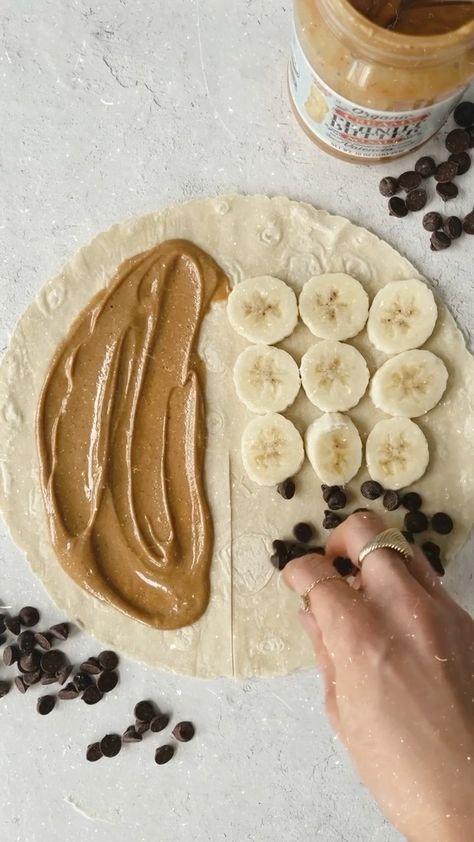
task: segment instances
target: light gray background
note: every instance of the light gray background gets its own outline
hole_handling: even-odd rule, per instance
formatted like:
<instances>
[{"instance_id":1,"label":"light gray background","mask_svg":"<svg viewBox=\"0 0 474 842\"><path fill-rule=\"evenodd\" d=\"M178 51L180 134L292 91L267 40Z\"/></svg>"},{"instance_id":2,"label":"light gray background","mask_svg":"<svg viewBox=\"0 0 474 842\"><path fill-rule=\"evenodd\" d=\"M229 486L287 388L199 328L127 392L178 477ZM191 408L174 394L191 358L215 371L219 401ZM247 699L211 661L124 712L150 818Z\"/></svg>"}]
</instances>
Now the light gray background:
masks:
<instances>
[{"instance_id":1,"label":"light gray background","mask_svg":"<svg viewBox=\"0 0 474 842\"><path fill-rule=\"evenodd\" d=\"M291 2L268 0L105 0L101 3L84 0L3 0L0 10L0 205L0 351L6 347L15 322L43 282L96 233L132 214L142 214L180 200L230 191L284 194L342 214L378 233L411 259L438 287L468 338L473 322L472 287L472 240L467 236L448 253L431 255L419 214L401 222L389 219L376 186L381 175L409 168L410 160L380 168L347 165L324 155L303 135L289 111L285 76L290 34ZM51 717L39 718L34 709L35 690L24 698L14 691L0 703L1 751L0 836L13 842L77 842L85 837L102 842L182 842L255 841L394 842L400 838L383 820L328 727L322 708L321 684L316 672L265 681L202 681L175 677L124 661L120 689L95 708L66 701ZM174 763L159 769L152 760L158 737L128 748L118 758L93 765L84 761L85 745L109 730L121 730L129 723L132 705L142 695L156 697L176 718L193 717L200 732L196 740L180 748ZM27 601L42 606L46 622L59 616L1 525L0 529L1 599L18 608ZM472 608L472 543L449 570L447 585ZM453 213L471 210L473 178L464 177L459 200L449 206ZM98 643L84 635L70 641L71 658L98 652ZM444 147L440 136L428 148L441 158Z\"/></svg>"}]
</instances>

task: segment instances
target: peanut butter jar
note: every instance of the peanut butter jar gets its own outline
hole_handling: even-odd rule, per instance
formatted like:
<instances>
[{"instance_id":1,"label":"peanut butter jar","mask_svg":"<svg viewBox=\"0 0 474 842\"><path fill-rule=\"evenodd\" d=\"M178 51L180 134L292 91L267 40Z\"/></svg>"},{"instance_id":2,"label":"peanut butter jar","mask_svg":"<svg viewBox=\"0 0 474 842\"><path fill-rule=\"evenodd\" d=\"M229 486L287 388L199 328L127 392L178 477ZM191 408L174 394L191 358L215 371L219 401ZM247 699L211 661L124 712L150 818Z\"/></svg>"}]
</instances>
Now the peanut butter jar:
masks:
<instances>
[{"instance_id":1,"label":"peanut butter jar","mask_svg":"<svg viewBox=\"0 0 474 842\"><path fill-rule=\"evenodd\" d=\"M294 27L291 60L289 66L289 88L292 105L300 124L313 141L326 151L342 159L369 163L399 157L420 146L438 131L464 94L474 75L474 3L428 2L424 0L393 0L389 2L360 0L294 0Z\"/></svg>"}]
</instances>

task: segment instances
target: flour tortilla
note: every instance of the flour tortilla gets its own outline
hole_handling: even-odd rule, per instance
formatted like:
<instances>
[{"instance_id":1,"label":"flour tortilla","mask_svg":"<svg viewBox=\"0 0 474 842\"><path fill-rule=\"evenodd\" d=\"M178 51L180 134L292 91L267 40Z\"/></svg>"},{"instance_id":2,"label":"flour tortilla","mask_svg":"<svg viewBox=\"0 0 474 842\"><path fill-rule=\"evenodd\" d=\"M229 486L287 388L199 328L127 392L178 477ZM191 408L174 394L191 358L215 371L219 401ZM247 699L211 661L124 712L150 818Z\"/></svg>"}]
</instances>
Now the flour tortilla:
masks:
<instances>
[{"instance_id":1,"label":"flour tortilla","mask_svg":"<svg viewBox=\"0 0 474 842\"><path fill-rule=\"evenodd\" d=\"M273 538L289 536L294 523L304 519L316 524L322 544L326 535L320 527L324 507L317 478L307 461L297 478L297 493L292 501L285 501L272 489L257 487L246 477L240 457L240 436L252 414L236 400L231 373L236 358L247 343L229 328L222 304L205 319L199 348L208 368L207 396L209 440L206 455L206 480L215 528L215 551L212 569L212 595L208 610L196 625L171 632L156 631L133 620L82 591L64 574L51 547L40 487L33 421L39 394L52 353L88 300L109 281L122 261L171 237L188 238L211 254L235 284L251 275L274 274L289 283L298 293L309 276L325 272L346 272L362 282L371 299L386 282L420 276L407 260L375 236L344 219L285 198L226 196L185 204L116 225L79 251L59 275L47 283L20 321L0 367L0 504L12 535L58 606L75 622L106 644L150 665L202 677L231 676L271 676L314 665L313 654L296 620L297 601L268 562ZM415 488L422 494L427 512L446 510L454 514L456 525L453 535L438 538L448 561L462 547L474 519L471 502L474 498L474 361L466 349L463 338L446 308L440 304L437 328L425 347L441 356L450 373L448 389L440 405L418 421L429 442L431 457L428 472ZM373 424L383 417L367 397L349 414L365 439ZM321 413L301 394L288 414L302 432ZM280 344L299 360L314 339L301 323L292 337ZM370 345L365 332L351 342L364 354L372 373L387 358ZM350 485L349 509L363 505L358 486L367 476L364 468ZM403 512L387 514L388 521L400 526Z\"/></svg>"}]
</instances>

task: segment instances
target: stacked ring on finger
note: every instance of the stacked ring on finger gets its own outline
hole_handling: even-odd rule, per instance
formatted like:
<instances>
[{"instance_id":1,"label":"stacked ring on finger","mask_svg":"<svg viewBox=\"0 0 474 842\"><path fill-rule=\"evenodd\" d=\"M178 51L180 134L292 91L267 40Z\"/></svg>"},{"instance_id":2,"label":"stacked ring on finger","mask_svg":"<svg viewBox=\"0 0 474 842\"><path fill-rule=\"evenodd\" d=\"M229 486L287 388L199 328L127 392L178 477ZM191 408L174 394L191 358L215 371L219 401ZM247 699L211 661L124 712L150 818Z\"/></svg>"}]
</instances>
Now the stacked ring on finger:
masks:
<instances>
[{"instance_id":1,"label":"stacked ring on finger","mask_svg":"<svg viewBox=\"0 0 474 842\"><path fill-rule=\"evenodd\" d=\"M390 528L379 533L364 546L359 553L358 560L360 569L366 557L371 553L380 549L390 549L400 554L404 560L409 560L413 559L414 555L413 551L410 545L403 535L398 529Z\"/></svg>"}]
</instances>

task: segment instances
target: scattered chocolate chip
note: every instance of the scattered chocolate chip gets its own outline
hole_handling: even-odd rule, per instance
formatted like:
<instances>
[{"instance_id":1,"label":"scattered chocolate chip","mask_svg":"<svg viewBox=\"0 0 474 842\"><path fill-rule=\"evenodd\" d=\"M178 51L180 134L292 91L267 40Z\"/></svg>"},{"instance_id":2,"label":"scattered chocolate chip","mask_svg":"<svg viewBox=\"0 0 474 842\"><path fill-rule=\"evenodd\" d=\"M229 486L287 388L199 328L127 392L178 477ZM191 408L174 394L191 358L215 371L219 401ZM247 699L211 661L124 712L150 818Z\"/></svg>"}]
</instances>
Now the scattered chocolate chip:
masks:
<instances>
[{"instance_id":1,"label":"scattered chocolate chip","mask_svg":"<svg viewBox=\"0 0 474 842\"><path fill-rule=\"evenodd\" d=\"M469 132L462 128L458 128L449 132L446 138L445 145L448 151L452 153L460 153L468 149L470 145L470 137Z\"/></svg>"},{"instance_id":2,"label":"scattered chocolate chip","mask_svg":"<svg viewBox=\"0 0 474 842\"><path fill-rule=\"evenodd\" d=\"M288 556L288 561L308 555L309 551L307 545L289 542L287 546Z\"/></svg>"},{"instance_id":3,"label":"scattered chocolate chip","mask_svg":"<svg viewBox=\"0 0 474 842\"><path fill-rule=\"evenodd\" d=\"M384 508L388 511L394 511L399 508L400 504L400 496L397 491L391 490L386 490L383 496L383 504Z\"/></svg>"},{"instance_id":4,"label":"scattered chocolate chip","mask_svg":"<svg viewBox=\"0 0 474 842\"><path fill-rule=\"evenodd\" d=\"M289 560L288 548L285 542L281 540L277 539L272 544L274 552L270 559L273 566L274 566L280 571L284 569Z\"/></svg>"},{"instance_id":5,"label":"scattered chocolate chip","mask_svg":"<svg viewBox=\"0 0 474 842\"><path fill-rule=\"evenodd\" d=\"M449 161L454 162L457 166L457 175L461 176L468 172L471 166L471 158L467 152L462 152L458 153L454 153L449 156Z\"/></svg>"},{"instance_id":6,"label":"scattered chocolate chip","mask_svg":"<svg viewBox=\"0 0 474 842\"><path fill-rule=\"evenodd\" d=\"M43 653L41 657L41 667L44 672L51 673L58 673L66 663L66 657L63 652L57 649L52 649Z\"/></svg>"},{"instance_id":7,"label":"scattered chocolate chip","mask_svg":"<svg viewBox=\"0 0 474 842\"><path fill-rule=\"evenodd\" d=\"M458 193L458 189L457 185L450 181L446 182L437 184L436 190L439 195L444 202L449 201L457 197Z\"/></svg>"},{"instance_id":8,"label":"scattered chocolate chip","mask_svg":"<svg viewBox=\"0 0 474 842\"><path fill-rule=\"evenodd\" d=\"M68 639L69 635L69 624L65 622L60 623L50 627L49 632L54 638L58 639L63 641Z\"/></svg>"},{"instance_id":9,"label":"scattered chocolate chip","mask_svg":"<svg viewBox=\"0 0 474 842\"><path fill-rule=\"evenodd\" d=\"M98 657L98 661L100 666L103 670L114 670L117 668L119 661L118 655L113 651L107 650L100 653Z\"/></svg>"},{"instance_id":10,"label":"scattered chocolate chip","mask_svg":"<svg viewBox=\"0 0 474 842\"><path fill-rule=\"evenodd\" d=\"M169 722L169 716L165 714L159 714L152 719L150 725L150 730L155 733L164 730L168 726Z\"/></svg>"},{"instance_id":11,"label":"scattered chocolate chip","mask_svg":"<svg viewBox=\"0 0 474 842\"><path fill-rule=\"evenodd\" d=\"M7 639L5 634L0 634L0 646L2 646L5 644L6 640Z\"/></svg>"},{"instance_id":12,"label":"scattered chocolate chip","mask_svg":"<svg viewBox=\"0 0 474 842\"><path fill-rule=\"evenodd\" d=\"M29 606L24 606L20 611L18 615L22 626L29 628L35 626L39 621L40 615L38 611L35 607Z\"/></svg>"},{"instance_id":13,"label":"scattered chocolate chip","mask_svg":"<svg viewBox=\"0 0 474 842\"><path fill-rule=\"evenodd\" d=\"M3 661L6 666L11 666L19 660L20 656L20 652L19 648L15 645L9 645L4 648L3 654Z\"/></svg>"},{"instance_id":14,"label":"scattered chocolate chip","mask_svg":"<svg viewBox=\"0 0 474 842\"><path fill-rule=\"evenodd\" d=\"M327 504L329 499L332 494L340 491L341 490L340 486L334 485L332 487L322 483L321 488L323 499Z\"/></svg>"},{"instance_id":15,"label":"scattered chocolate chip","mask_svg":"<svg viewBox=\"0 0 474 842\"><path fill-rule=\"evenodd\" d=\"M355 567L350 559L345 557L336 557L333 561L333 565L339 574L344 577L351 575L354 571Z\"/></svg>"},{"instance_id":16,"label":"scattered chocolate chip","mask_svg":"<svg viewBox=\"0 0 474 842\"><path fill-rule=\"evenodd\" d=\"M76 688L81 692L83 691L92 684L93 684L93 680L89 674L80 671L73 677L73 682Z\"/></svg>"},{"instance_id":17,"label":"scattered chocolate chip","mask_svg":"<svg viewBox=\"0 0 474 842\"><path fill-rule=\"evenodd\" d=\"M346 507L347 501L347 497L345 493L342 489L339 488L332 490L328 497L327 501L328 508L332 511L340 510Z\"/></svg>"},{"instance_id":18,"label":"scattered chocolate chip","mask_svg":"<svg viewBox=\"0 0 474 842\"><path fill-rule=\"evenodd\" d=\"M438 512L432 516L431 521L431 526L433 530L439 534L446 535L450 533L453 529L454 524L452 518L447 514L443 512Z\"/></svg>"},{"instance_id":19,"label":"scattered chocolate chip","mask_svg":"<svg viewBox=\"0 0 474 842\"><path fill-rule=\"evenodd\" d=\"M159 765L164 765L172 759L175 750L173 746L168 744L169 745L164 745L156 749L155 754L155 762Z\"/></svg>"},{"instance_id":20,"label":"scattered chocolate chip","mask_svg":"<svg viewBox=\"0 0 474 842\"><path fill-rule=\"evenodd\" d=\"M474 210L464 218L463 223L463 229L465 233L470 235L474 235Z\"/></svg>"},{"instance_id":21,"label":"scattered chocolate chip","mask_svg":"<svg viewBox=\"0 0 474 842\"><path fill-rule=\"evenodd\" d=\"M433 542L428 541L422 544L422 549L426 557L434 571L440 576L443 576L445 572L444 567L441 561L440 556L440 549L438 545Z\"/></svg>"},{"instance_id":22,"label":"scattered chocolate chip","mask_svg":"<svg viewBox=\"0 0 474 842\"><path fill-rule=\"evenodd\" d=\"M94 742L87 747L86 754L86 759L91 762L95 762L102 758L102 753L101 748L99 742Z\"/></svg>"},{"instance_id":23,"label":"scattered chocolate chip","mask_svg":"<svg viewBox=\"0 0 474 842\"><path fill-rule=\"evenodd\" d=\"M21 623L18 616L9 617L11 616L5 616L5 625L8 630L15 636L19 635L21 630Z\"/></svg>"},{"instance_id":24,"label":"scattered chocolate chip","mask_svg":"<svg viewBox=\"0 0 474 842\"><path fill-rule=\"evenodd\" d=\"M28 686L32 686L40 682L41 676L41 670L36 670L36 671L23 674L23 679L24 683Z\"/></svg>"},{"instance_id":25,"label":"scattered chocolate chip","mask_svg":"<svg viewBox=\"0 0 474 842\"><path fill-rule=\"evenodd\" d=\"M463 229L462 221L456 216L451 216L446 219L443 226L443 231L451 240L459 238L461 236Z\"/></svg>"},{"instance_id":26,"label":"scattered chocolate chip","mask_svg":"<svg viewBox=\"0 0 474 842\"><path fill-rule=\"evenodd\" d=\"M101 668L99 664L98 659L94 657L90 657L80 665L80 671L86 673L90 675L97 675L101 672Z\"/></svg>"},{"instance_id":27,"label":"scattered chocolate chip","mask_svg":"<svg viewBox=\"0 0 474 842\"><path fill-rule=\"evenodd\" d=\"M111 758L115 756L120 752L122 745L122 739L120 735L116 734L106 734L100 742L100 748L103 756Z\"/></svg>"},{"instance_id":28,"label":"scattered chocolate chip","mask_svg":"<svg viewBox=\"0 0 474 842\"><path fill-rule=\"evenodd\" d=\"M98 703L103 697L103 696L99 689L95 685L91 685L85 689L82 695L82 699L86 704L91 705Z\"/></svg>"},{"instance_id":29,"label":"scattered chocolate chip","mask_svg":"<svg viewBox=\"0 0 474 842\"><path fill-rule=\"evenodd\" d=\"M324 529L331 530L335 528L342 523L342 517L336 513L325 509L323 522L322 524Z\"/></svg>"},{"instance_id":30,"label":"scattered chocolate chip","mask_svg":"<svg viewBox=\"0 0 474 842\"><path fill-rule=\"evenodd\" d=\"M293 535L299 542L304 543L309 543L314 533L313 527L309 524L304 522L300 522L295 525L293 529Z\"/></svg>"},{"instance_id":31,"label":"scattered chocolate chip","mask_svg":"<svg viewBox=\"0 0 474 842\"><path fill-rule=\"evenodd\" d=\"M419 510L415 511L410 511L405 515L404 523L407 531L416 534L425 531L428 527L428 520L425 514Z\"/></svg>"},{"instance_id":32,"label":"scattered chocolate chip","mask_svg":"<svg viewBox=\"0 0 474 842\"><path fill-rule=\"evenodd\" d=\"M474 124L474 103L467 101L463 101L454 109L454 119L457 124L462 127L465 128L469 127Z\"/></svg>"},{"instance_id":33,"label":"scattered chocolate chip","mask_svg":"<svg viewBox=\"0 0 474 842\"><path fill-rule=\"evenodd\" d=\"M418 188L422 181L422 176L416 169L411 171L407 171L401 174L398 179L398 182L401 188L407 192Z\"/></svg>"},{"instance_id":34,"label":"scattered chocolate chip","mask_svg":"<svg viewBox=\"0 0 474 842\"><path fill-rule=\"evenodd\" d=\"M24 694L26 693L28 689L28 685L24 682L23 676L18 676L14 678L14 683L17 689L20 693Z\"/></svg>"},{"instance_id":35,"label":"scattered chocolate chip","mask_svg":"<svg viewBox=\"0 0 474 842\"><path fill-rule=\"evenodd\" d=\"M44 650L50 650L52 646L52 636L47 632L34 632L36 643Z\"/></svg>"},{"instance_id":36,"label":"scattered chocolate chip","mask_svg":"<svg viewBox=\"0 0 474 842\"><path fill-rule=\"evenodd\" d=\"M406 197L406 205L408 210L412 212L417 212L423 209L427 202L427 194L425 190L420 188L409 191Z\"/></svg>"},{"instance_id":37,"label":"scattered chocolate chip","mask_svg":"<svg viewBox=\"0 0 474 842\"><path fill-rule=\"evenodd\" d=\"M423 216L422 224L425 230L433 232L438 230L442 227L443 221L442 217L439 213L435 212L428 212Z\"/></svg>"},{"instance_id":38,"label":"scattered chocolate chip","mask_svg":"<svg viewBox=\"0 0 474 842\"><path fill-rule=\"evenodd\" d=\"M449 248L451 244L451 239L442 231L437 231L432 233L430 240L430 246L431 250L437 252Z\"/></svg>"},{"instance_id":39,"label":"scattered chocolate chip","mask_svg":"<svg viewBox=\"0 0 474 842\"><path fill-rule=\"evenodd\" d=\"M179 741L184 742L188 742L194 737L195 731L194 725L189 721L182 721L176 725L172 732L173 736Z\"/></svg>"},{"instance_id":40,"label":"scattered chocolate chip","mask_svg":"<svg viewBox=\"0 0 474 842\"><path fill-rule=\"evenodd\" d=\"M150 722L142 722L138 720L136 720L135 724L135 728L137 732L141 735L142 735L147 732L150 728Z\"/></svg>"},{"instance_id":41,"label":"scattered chocolate chip","mask_svg":"<svg viewBox=\"0 0 474 842\"><path fill-rule=\"evenodd\" d=\"M42 661L42 657L40 653L36 650L23 654L20 658L18 664L20 671L24 673L33 672L39 669Z\"/></svg>"},{"instance_id":42,"label":"scattered chocolate chip","mask_svg":"<svg viewBox=\"0 0 474 842\"><path fill-rule=\"evenodd\" d=\"M395 195L399 191L400 187L397 179L393 177L383 177L379 183L379 190L382 196L389 198Z\"/></svg>"},{"instance_id":43,"label":"scattered chocolate chip","mask_svg":"<svg viewBox=\"0 0 474 842\"><path fill-rule=\"evenodd\" d=\"M408 209L405 201L399 197L395 196L390 199L388 205L389 211L389 215L397 218L401 218L405 217L408 213Z\"/></svg>"},{"instance_id":44,"label":"scattered chocolate chip","mask_svg":"<svg viewBox=\"0 0 474 842\"><path fill-rule=\"evenodd\" d=\"M116 686L118 682L118 673L112 670L107 670L100 675L97 680L97 686L101 693L107 693L112 691Z\"/></svg>"},{"instance_id":45,"label":"scattered chocolate chip","mask_svg":"<svg viewBox=\"0 0 474 842\"><path fill-rule=\"evenodd\" d=\"M57 672L56 676L58 683L62 686L67 682L72 672L73 668L71 664L67 664ZM73 683L75 684L75 680Z\"/></svg>"},{"instance_id":46,"label":"scattered chocolate chip","mask_svg":"<svg viewBox=\"0 0 474 842\"><path fill-rule=\"evenodd\" d=\"M22 652L31 652L35 647L36 642L34 634L32 631L27 630L20 633L18 637L18 644Z\"/></svg>"},{"instance_id":47,"label":"scattered chocolate chip","mask_svg":"<svg viewBox=\"0 0 474 842\"><path fill-rule=\"evenodd\" d=\"M422 156L415 164L415 171L420 174L423 178L427 178L433 176L436 170L436 164L433 158L429 156Z\"/></svg>"},{"instance_id":48,"label":"scattered chocolate chip","mask_svg":"<svg viewBox=\"0 0 474 842\"><path fill-rule=\"evenodd\" d=\"M156 714L155 706L152 702L145 700L136 704L134 710L134 714L135 718L141 722L146 722L150 723Z\"/></svg>"},{"instance_id":49,"label":"scattered chocolate chip","mask_svg":"<svg viewBox=\"0 0 474 842\"><path fill-rule=\"evenodd\" d=\"M295 485L294 480L288 479L281 483L277 487L277 491L283 499L289 500L293 498L295 493Z\"/></svg>"},{"instance_id":50,"label":"scattered chocolate chip","mask_svg":"<svg viewBox=\"0 0 474 842\"><path fill-rule=\"evenodd\" d=\"M416 542L412 533L405 530L403 530L401 534L403 535L408 542L408 543L413 544Z\"/></svg>"},{"instance_id":51,"label":"scattered chocolate chip","mask_svg":"<svg viewBox=\"0 0 474 842\"><path fill-rule=\"evenodd\" d=\"M58 697L62 700L73 700L77 699L80 695L80 693L72 682L70 682L60 689L58 693Z\"/></svg>"},{"instance_id":52,"label":"scattered chocolate chip","mask_svg":"<svg viewBox=\"0 0 474 842\"><path fill-rule=\"evenodd\" d=\"M470 126L467 130L469 132L470 138L470 148L474 147L474 126Z\"/></svg>"},{"instance_id":53,"label":"scattered chocolate chip","mask_svg":"<svg viewBox=\"0 0 474 842\"><path fill-rule=\"evenodd\" d=\"M37 699L36 709L39 715L47 715L52 712L55 706L56 702L55 696L51 695L44 695Z\"/></svg>"},{"instance_id":54,"label":"scattered chocolate chip","mask_svg":"<svg viewBox=\"0 0 474 842\"><path fill-rule=\"evenodd\" d=\"M422 498L418 493L414 492L407 492L402 498L401 502L403 507L409 511L415 511L421 508L422 502Z\"/></svg>"},{"instance_id":55,"label":"scattered chocolate chip","mask_svg":"<svg viewBox=\"0 0 474 842\"><path fill-rule=\"evenodd\" d=\"M0 699L7 695L11 688L11 684L7 681L0 681Z\"/></svg>"},{"instance_id":56,"label":"scattered chocolate chip","mask_svg":"<svg viewBox=\"0 0 474 842\"><path fill-rule=\"evenodd\" d=\"M362 483L361 488L361 492L363 496L367 499L372 500L378 499L383 493L383 488L378 482L371 480Z\"/></svg>"},{"instance_id":57,"label":"scattered chocolate chip","mask_svg":"<svg viewBox=\"0 0 474 842\"><path fill-rule=\"evenodd\" d=\"M57 679L56 675L53 675L48 673L44 673L41 677L40 683L43 685L50 685L56 683L57 683Z\"/></svg>"},{"instance_id":58,"label":"scattered chocolate chip","mask_svg":"<svg viewBox=\"0 0 474 842\"><path fill-rule=\"evenodd\" d=\"M435 173L435 180L439 183L447 183L451 182L455 178L457 174L458 168L457 164L453 161L447 161L441 162L438 166Z\"/></svg>"},{"instance_id":59,"label":"scattered chocolate chip","mask_svg":"<svg viewBox=\"0 0 474 842\"><path fill-rule=\"evenodd\" d=\"M122 735L122 743L134 743L141 742L143 738L141 734L137 731L133 725L130 725Z\"/></svg>"},{"instance_id":60,"label":"scattered chocolate chip","mask_svg":"<svg viewBox=\"0 0 474 842\"><path fill-rule=\"evenodd\" d=\"M325 555L325 551L324 547L320 546L308 546L307 550L307 554Z\"/></svg>"}]
</instances>

